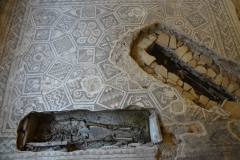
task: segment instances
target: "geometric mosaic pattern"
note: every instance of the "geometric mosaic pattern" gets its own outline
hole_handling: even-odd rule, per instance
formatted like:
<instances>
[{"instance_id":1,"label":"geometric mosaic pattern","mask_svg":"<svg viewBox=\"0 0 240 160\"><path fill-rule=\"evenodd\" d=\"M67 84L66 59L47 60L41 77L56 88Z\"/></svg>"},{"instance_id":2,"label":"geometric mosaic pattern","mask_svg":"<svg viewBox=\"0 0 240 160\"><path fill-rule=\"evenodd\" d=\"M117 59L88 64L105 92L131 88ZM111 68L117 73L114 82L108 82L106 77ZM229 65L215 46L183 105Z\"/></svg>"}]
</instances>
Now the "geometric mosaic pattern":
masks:
<instances>
[{"instance_id":1,"label":"geometric mosaic pattern","mask_svg":"<svg viewBox=\"0 0 240 160\"><path fill-rule=\"evenodd\" d=\"M68 74L70 69L71 69L71 65L68 64L60 61L57 61L49 71L48 74L52 76L61 80L64 80L67 75Z\"/></svg>"},{"instance_id":2,"label":"geometric mosaic pattern","mask_svg":"<svg viewBox=\"0 0 240 160\"><path fill-rule=\"evenodd\" d=\"M215 51L222 56L240 62L240 36L230 11L227 0L196 1L188 0L153 0L149 1L141 0L130 1L120 0L107 1L94 0L90 3L71 0L67 1L57 0L24 0L13 2L9 9L10 13L7 18L6 31L5 35L6 41L0 49L0 159L31 159L45 155L23 154L18 153L15 148L15 130L20 119L26 114L32 111L57 110L68 109L76 105L93 110L123 108L130 105L135 105L147 107L157 107L161 112L162 123L169 124L190 123L195 120L203 123L208 133L204 140L194 135L183 136L182 143L184 143L182 150L179 150L179 159L211 159L211 155L217 154L216 148L224 155L235 154L239 145L227 128L227 120L222 120L221 115L225 115L222 110L207 111L187 102L183 104L175 90L170 87L152 84L151 89L142 89L137 83L132 81L128 76L122 76L126 73L107 60L115 43L124 32L156 21L167 22L188 36ZM232 127L233 132L238 133L237 127ZM46 153L46 158L53 158L51 154ZM205 153L206 158L197 153ZM66 155L62 154L62 159L67 159ZM227 143L228 149L223 147ZM228 159L235 159L229 155ZM196 152L191 152L193 147Z\"/></svg>"},{"instance_id":3,"label":"geometric mosaic pattern","mask_svg":"<svg viewBox=\"0 0 240 160\"><path fill-rule=\"evenodd\" d=\"M63 87L61 87L48 93L44 96L48 105L50 110L60 110L67 107L71 104L69 100Z\"/></svg>"}]
</instances>

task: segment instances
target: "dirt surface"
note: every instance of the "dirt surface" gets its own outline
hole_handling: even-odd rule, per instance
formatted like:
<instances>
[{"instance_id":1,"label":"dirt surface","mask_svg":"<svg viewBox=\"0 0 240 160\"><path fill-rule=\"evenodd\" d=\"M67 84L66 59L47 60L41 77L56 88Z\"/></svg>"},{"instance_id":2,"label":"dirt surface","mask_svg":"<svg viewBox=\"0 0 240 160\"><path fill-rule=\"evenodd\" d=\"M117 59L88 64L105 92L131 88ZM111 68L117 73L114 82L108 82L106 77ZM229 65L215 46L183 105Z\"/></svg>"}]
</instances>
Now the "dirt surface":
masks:
<instances>
[{"instance_id":1,"label":"dirt surface","mask_svg":"<svg viewBox=\"0 0 240 160\"><path fill-rule=\"evenodd\" d=\"M233 4L234 3L236 10L237 15L240 21L240 0L232 0Z\"/></svg>"}]
</instances>

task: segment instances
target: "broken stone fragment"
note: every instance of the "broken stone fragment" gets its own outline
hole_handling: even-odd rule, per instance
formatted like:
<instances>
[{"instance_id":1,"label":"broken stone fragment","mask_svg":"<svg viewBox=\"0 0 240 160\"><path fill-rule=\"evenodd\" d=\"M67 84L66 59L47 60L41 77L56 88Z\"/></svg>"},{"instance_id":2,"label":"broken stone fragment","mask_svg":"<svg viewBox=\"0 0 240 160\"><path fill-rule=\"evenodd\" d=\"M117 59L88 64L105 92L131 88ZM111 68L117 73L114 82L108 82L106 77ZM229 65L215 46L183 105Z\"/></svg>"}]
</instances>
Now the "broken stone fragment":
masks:
<instances>
[{"instance_id":1,"label":"broken stone fragment","mask_svg":"<svg viewBox=\"0 0 240 160\"><path fill-rule=\"evenodd\" d=\"M177 46L177 47L181 47L183 44L183 42L182 41L178 41Z\"/></svg>"},{"instance_id":2,"label":"broken stone fragment","mask_svg":"<svg viewBox=\"0 0 240 160\"><path fill-rule=\"evenodd\" d=\"M164 83L166 83L166 79L160 74L158 75L156 75L155 78L163 82Z\"/></svg>"},{"instance_id":3,"label":"broken stone fragment","mask_svg":"<svg viewBox=\"0 0 240 160\"><path fill-rule=\"evenodd\" d=\"M195 68L196 66L196 60L190 60L188 63L191 67Z\"/></svg>"},{"instance_id":4,"label":"broken stone fragment","mask_svg":"<svg viewBox=\"0 0 240 160\"><path fill-rule=\"evenodd\" d=\"M171 35L169 44L169 48L173 49L177 49L177 43L176 36L175 35Z\"/></svg>"},{"instance_id":5,"label":"broken stone fragment","mask_svg":"<svg viewBox=\"0 0 240 160\"><path fill-rule=\"evenodd\" d=\"M155 71L151 68L147 66L145 66L141 68L143 69L143 70L149 74L153 74L154 72Z\"/></svg>"},{"instance_id":6,"label":"broken stone fragment","mask_svg":"<svg viewBox=\"0 0 240 160\"><path fill-rule=\"evenodd\" d=\"M151 63L150 66L152 68L154 68L158 65L156 61L155 61Z\"/></svg>"},{"instance_id":7,"label":"broken stone fragment","mask_svg":"<svg viewBox=\"0 0 240 160\"><path fill-rule=\"evenodd\" d=\"M158 75L160 75L164 77L164 78L168 78L168 72L166 68L162 65L157 65L154 69L155 73Z\"/></svg>"},{"instance_id":8,"label":"broken stone fragment","mask_svg":"<svg viewBox=\"0 0 240 160\"><path fill-rule=\"evenodd\" d=\"M182 58L183 61L187 63L188 62L191 60L192 60L193 56L192 58L192 53L190 52L188 52L185 54L184 55Z\"/></svg>"},{"instance_id":9,"label":"broken stone fragment","mask_svg":"<svg viewBox=\"0 0 240 160\"><path fill-rule=\"evenodd\" d=\"M227 72L223 71L223 73L222 71L223 77L228 77L229 76Z\"/></svg>"},{"instance_id":10,"label":"broken stone fragment","mask_svg":"<svg viewBox=\"0 0 240 160\"><path fill-rule=\"evenodd\" d=\"M144 50L142 50L142 54L141 58L144 63L149 66L152 62L156 60L156 58L155 57L150 55Z\"/></svg>"},{"instance_id":11,"label":"broken stone fragment","mask_svg":"<svg viewBox=\"0 0 240 160\"><path fill-rule=\"evenodd\" d=\"M176 82L172 81L171 79L167 79L167 83L171 86L173 87L177 85Z\"/></svg>"},{"instance_id":12,"label":"broken stone fragment","mask_svg":"<svg viewBox=\"0 0 240 160\"><path fill-rule=\"evenodd\" d=\"M238 97L240 97L240 89L236 90L234 94Z\"/></svg>"},{"instance_id":13,"label":"broken stone fragment","mask_svg":"<svg viewBox=\"0 0 240 160\"><path fill-rule=\"evenodd\" d=\"M217 106L217 102L210 100L209 101L205 107L207 109L209 109L213 107L213 106Z\"/></svg>"},{"instance_id":14,"label":"broken stone fragment","mask_svg":"<svg viewBox=\"0 0 240 160\"><path fill-rule=\"evenodd\" d=\"M152 40L151 42L148 38L144 38L142 41L147 45L148 48L153 42Z\"/></svg>"},{"instance_id":15,"label":"broken stone fragment","mask_svg":"<svg viewBox=\"0 0 240 160\"><path fill-rule=\"evenodd\" d=\"M200 58L197 54L193 54L193 58L194 60L199 61L200 59Z\"/></svg>"},{"instance_id":16,"label":"broken stone fragment","mask_svg":"<svg viewBox=\"0 0 240 160\"><path fill-rule=\"evenodd\" d=\"M210 68L208 68L207 71L207 75L212 78L215 78L216 77L216 73Z\"/></svg>"},{"instance_id":17,"label":"broken stone fragment","mask_svg":"<svg viewBox=\"0 0 240 160\"><path fill-rule=\"evenodd\" d=\"M202 74L206 74L207 72L206 68L200 65L199 65L194 69L197 71Z\"/></svg>"},{"instance_id":18,"label":"broken stone fragment","mask_svg":"<svg viewBox=\"0 0 240 160\"><path fill-rule=\"evenodd\" d=\"M180 58L188 51L188 47L184 45L175 50L175 52Z\"/></svg>"},{"instance_id":19,"label":"broken stone fragment","mask_svg":"<svg viewBox=\"0 0 240 160\"><path fill-rule=\"evenodd\" d=\"M226 90L228 88L229 82L228 77L223 77L221 86L225 88Z\"/></svg>"},{"instance_id":20,"label":"broken stone fragment","mask_svg":"<svg viewBox=\"0 0 240 160\"><path fill-rule=\"evenodd\" d=\"M179 86L174 86L178 91L182 93L183 91L183 89Z\"/></svg>"},{"instance_id":21,"label":"broken stone fragment","mask_svg":"<svg viewBox=\"0 0 240 160\"><path fill-rule=\"evenodd\" d=\"M205 106L206 106L209 101L209 98L203 95L202 94L199 98L199 102Z\"/></svg>"},{"instance_id":22,"label":"broken stone fragment","mask_svg":"<svg viewBox=\"0 0 240 160\"><path fill-rule=\"evenodd\" d=\"M156 34L154 33L150 34L148 37L151 41L155 41L157 38Z\"/></svg>"},{"instance_id":23,"label":"broken stone fragment","mask_svg":"<svg viewBox=\"0 0 240 160\"><path fill-rule=\"evenodd\" d=\"M193 51L195 55L196 55L200 56L201 54L202 53L198 50L193 49L195 50ZM200 57L199 56L199 58L200 58Z\"/></svg>"},{"instance_id":24,"label":"broken stone fragment","mask_svg":"<svg viewBox=\"0 0 240 160\"><path fill-rule=\"evenodd\" d=\"M178 80L178 83L177 81L178 86L182 87L183 83L183 81L182 80Z\"/></svg>"},{"instance_id":25,"label":"broken stone fragment","mask_svg":"<svg viewBox=\"0 0 240 160\"><path fill-rule=\"evenodd\" d=\"M199 95L196 94L193 88L190 90L190 94L191 94L197 99L199 99Z\"/></svg>"},{"instance_id":26,"label":"broken stone fragment","mask_svg":"<svg viewBox=\"0 0 240 160\"><path fill-rule=\"evenodd\" d=\"M188 91L192 88L188 83L184 82L183 89L186 91Z\"/></svg>"},{"instance_id":27,"label":"broken stone fragment","mask_svg":"<svg viewBox=\"0 0 240 160\"><path fill-rule=\"evenodd\" d=\"M217 75L220 74L220 70L218 66L215 64L214 63L211 67L212 69Z\"/></svg>"},{"instance_id":28,"label":"broken stone fragment","mask_svg":"<svg viewBox=\"0 0 240 160\"><path fill-rule=\"evenodd\" d=\"M145 50L145 48L146 50L148 46L143 42L140 42L137 46L141 49Z\"/></svg>"},{"instance_id":29,"label":"broken stone fragment","mask_svg":"<svg viewBox=\"0 0 240 160\"><path fill-rule=\"evenodd\" d=\"M201 54L200 57L200 59L204 61L210 66L212 65L213 60L209 57L203 54Z\"/></svg>"},{"instance_id":30,"label":"broken stone fragment","mask_svg":"<svg viewBox=\"0 0 240 160\"><path fill-rule=\"evenodd\" d=\"M176 83L179 79L180 78L176 75L170 72L168 74L168 78L172 80L172 81Z\"/></svg>"},{"instance_id":31,"label":"broken stone fragment","mask_svg":"<svg viewBox=\"0 0 240 160\"><path fill-rule=\"evenodd\" d=\"M227 89L230 93L231 93L238 89L239 87L239 85L233 82L231 83L230 83Z\"/></svg>"},{"instance_id":32,"label":"broken stone fragment","mask_svg":"<svg viewBox=\"0 0 240 160\"><path fill-rule=\"evenodd\" d=\"M226 99L222 102L221 107L222 109L223 107L228 100Z\"/></svg>"},{"instance_id":33,"label":"broken stone fragment","mask_svg":"<svg viewBox=\"0 0 240 160\"><path fill-rule=\"evenodd\" d=\"M220 85L221 85L223 76L221 75L223 74L218 74L220 75L217 75L214 81L215 84Z\"/></svg>"},{"instance_id":34,"label":"broken stone fragment","mask_svg":"<svg viewBox=\"0 0 240 160\"><path fill-rule=\"evenodd\" d=\"M168 47L170 37L169 39L169 35L167 35L167 34L162 32L158 37L157 42L158 43L163 45L167 47Z\"/></svg>"},{"instance_id":35,"label":"broken stone fragment","mask_svg":"<svg viewBox=\"0 0 240 160\"><path fill-rule=\"evenodd\" d=\"M154 112L149 118L150 128L150 132L151 142L155 144L158 143L162 142L162 136L160 126L157 115Z\"/></svg>"},{"instance_id":36,"label":"broken stone fragment","mask_svg":"<svg viewBox=\"0 0 240 160\"><path fill-rule=\"evenodd\" d=\"M184 91L183 93L184 97L188 99L193 101L194 100L196 99L193 95L188 92Z\"/></svg>"},{"instance_id":37,"label":"broken stone fragment","mask_svg":"<svg viewBox=\"0 0 240 160\"><path fill-rule=\"evenodd\" d=\"M201 61L198 61L197 65L201 65L203 66L207 63L203 60L199 60Z\"/></svg>"}]
</instances>

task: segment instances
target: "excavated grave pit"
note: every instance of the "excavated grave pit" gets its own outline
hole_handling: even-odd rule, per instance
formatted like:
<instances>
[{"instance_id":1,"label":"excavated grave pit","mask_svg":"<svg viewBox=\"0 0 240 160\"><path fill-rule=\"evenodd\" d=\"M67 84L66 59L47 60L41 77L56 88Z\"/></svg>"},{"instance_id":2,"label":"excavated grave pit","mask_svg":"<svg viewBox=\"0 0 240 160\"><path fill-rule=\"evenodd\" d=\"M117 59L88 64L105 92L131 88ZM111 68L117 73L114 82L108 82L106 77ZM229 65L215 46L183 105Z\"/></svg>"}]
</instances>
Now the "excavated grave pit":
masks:
<instances>
[{"instance_id":1,"label":"excavated grave pit","mask_svg":"<svg viewBox=\"0 0 240 160\"><path fill-rule=\"evenodd\" d=\"M177 75L182 81L187 83L194 88L196 94L201 95L203 95L207 97L211 100L218 102L220 105L226 98L230 101L237 101L237 97L233 95L228 92L223 88L219 86L214 83L207 77L197 72L188 65L182 61L177 58L172 52L166 50L164 46L162 46L159 44L155 43L154 45L147 50L148 53L156 58L156 63L157 61L158 65L163 65L168 71Z\"/></svg>"},{"instance_id":2,"label":"excavated grave pit","mask_svg":"<svg viewBox=\"0 0 240 160\"><path fill-rule=\"evenodd\" d=\"M163 24L159 22L154 22L154 23L127 33L117 42L113 50L112 50L110 59L119 67L128 73L132 80L139 83L145 89L149 88L153 83L161 81L163 83L167 84L176 89L187 99L191 100L201 107L206 109L210 109L217 106L218 107L226 108L229 104L226 102L231 102L237 105L240 99L240 76L237 74L240 66L234 62L228 60L221 57L216 53L203 45L195 42L182 34L180 31L178 32L166 24Z\"/></svg>"},{"instance_id":3,"label":"excavated grave pit","mask_svg":"<svg viewBox=\"0 0 240 160\"><path fill-rule=\"evenodd\" d=\"M17 131L17 149L24 151L43 151L56 150L68 152L79 150L95 149L105 147L112 147L112 149L120 148L137 147L146 143L151 142L157 143L161 141L161 134L158 122L158 118L155 113L151 115L150 110L129 110L95 111L80 110L72 111L50 112L44 112L40 113L36 112L32 112L22 119L19 124Z\"/></svg>"}]
</instances>

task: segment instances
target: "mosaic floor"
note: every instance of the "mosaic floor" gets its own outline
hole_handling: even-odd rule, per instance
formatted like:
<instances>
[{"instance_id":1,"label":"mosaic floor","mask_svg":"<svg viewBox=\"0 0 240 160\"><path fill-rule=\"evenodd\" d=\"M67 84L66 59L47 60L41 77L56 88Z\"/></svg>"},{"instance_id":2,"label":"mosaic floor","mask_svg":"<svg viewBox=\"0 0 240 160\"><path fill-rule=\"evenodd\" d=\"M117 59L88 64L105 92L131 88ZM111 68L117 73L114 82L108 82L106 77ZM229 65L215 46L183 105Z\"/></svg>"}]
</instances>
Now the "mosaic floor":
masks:
<instances>
[{"instance_id":1,"label":"mosaic floor","mask_svg":"<svg viewBox=\"0 0 240 160\"><path fill-rule=\"evenodd\" d=\"M9 1L10 5L8 17L4 22L5 26L1 36L6 39L6 43L1 43L0 54L1 59L0 67L0 159L33 159L37 157L41 157L46 159L57 156L61 159L79 159L79 155L87 159L95 159L99 153L91 152L61 153L57 152L53 153L32 153L24 154L15 150L15 130L20 119L26 114L32 111L63 110L83 109L96 110L123 108L130 105L135 105L148 108L153 107L158 108L161 113L162 123L181 140L177 153L178 159L218 159L223 157L231 159L237 159L240 153L240 121L224 118L229 114L218 108L213 109L209 111L201 108L184 99L174 88L161 84L153 83L149 89L144 89L137 83L131 80L129 75L113 64L109 59L110 52L113 48L115 43L122 34L137 27L143 26L154 21L165 22L184 32L187 36L215 51L221 56L239 63L240 59L240 24L235 13L234 6L227 0L134 0L130 1L120 0L94 0L85 2L84 0L24 0L20 1ZM188 125L192 123L200 125L202 130L196 133L188 133L182 130L177 130L172 126ZM126 153L130 155L122 158L133 158L137 153Z\"/></svg>"}]
</instances>

